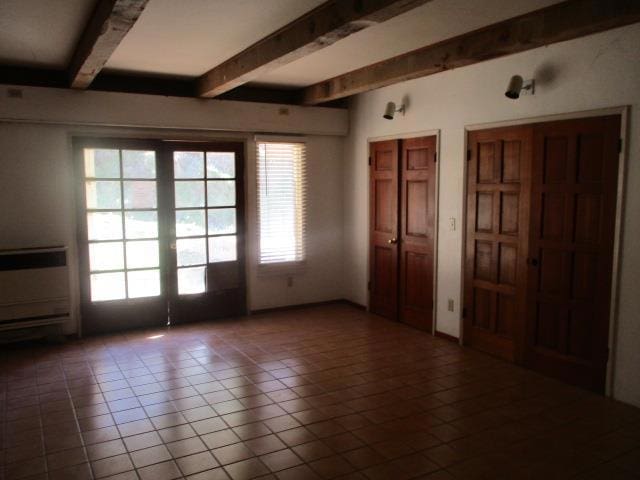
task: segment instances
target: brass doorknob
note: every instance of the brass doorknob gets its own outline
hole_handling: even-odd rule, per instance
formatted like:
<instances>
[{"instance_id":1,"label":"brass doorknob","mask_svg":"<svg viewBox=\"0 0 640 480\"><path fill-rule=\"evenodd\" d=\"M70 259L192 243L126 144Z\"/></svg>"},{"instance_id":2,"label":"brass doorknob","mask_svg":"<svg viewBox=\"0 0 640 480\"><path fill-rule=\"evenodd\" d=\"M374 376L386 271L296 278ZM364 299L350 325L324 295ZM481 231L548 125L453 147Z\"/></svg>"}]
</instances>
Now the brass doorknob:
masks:
<instances>
[{"instance_id":1,"label":"brass doorknob","mask_svg":"<svg viewBox=\"0 0 640 480\"><path fill-rule=\"evenodd\" d=\"M394 237L394 238L388 240L388 244L396 244L397 242L397 238Z\"/></svg>"}]
</instances>

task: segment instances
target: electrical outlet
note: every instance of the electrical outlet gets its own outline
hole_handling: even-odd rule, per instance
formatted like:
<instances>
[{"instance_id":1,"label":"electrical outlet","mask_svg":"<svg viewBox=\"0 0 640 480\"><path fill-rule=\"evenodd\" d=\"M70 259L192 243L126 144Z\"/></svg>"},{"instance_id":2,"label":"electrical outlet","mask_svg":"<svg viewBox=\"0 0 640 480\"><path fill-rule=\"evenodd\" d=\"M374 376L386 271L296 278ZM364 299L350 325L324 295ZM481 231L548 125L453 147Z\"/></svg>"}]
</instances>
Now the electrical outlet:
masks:
<instances>
[{"instance_id":1,"label":"electrical outlet","mask_svg":"<svg viewBox=\"0 0 640 480\"><path fill-rule=\"evenodd\" d=\"M448 311L453 312L454 310L454 300L450 298L448 300Z\"/></svg>"},{"instance_id":2,"label":"electrical outlet","mask_svg":"<svg viewBox=\"0 0 640 480\"><path fill-rule=\"evenodd\" d=\"M456 229L456 221L455 217L450 217L449 220L449 227L450 231L455 231Z\"/></svg>"}]
</instances>

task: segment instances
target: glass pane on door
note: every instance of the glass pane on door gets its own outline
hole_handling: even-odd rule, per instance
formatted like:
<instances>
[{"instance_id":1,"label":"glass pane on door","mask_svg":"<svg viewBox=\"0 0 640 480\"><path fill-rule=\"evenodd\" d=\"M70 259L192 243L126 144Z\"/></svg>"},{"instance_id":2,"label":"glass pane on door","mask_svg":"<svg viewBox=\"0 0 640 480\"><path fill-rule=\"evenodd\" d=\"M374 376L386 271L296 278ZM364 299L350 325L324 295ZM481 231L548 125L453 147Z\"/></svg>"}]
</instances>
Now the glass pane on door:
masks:
<instances>
[{"instance_id":1,"label":"glass pane on door","mask_svg":"<svg viewBox=\"0 0 640 480\"><path fill-rule=\"evenodd\" d=\"M147 211L129 211L125 213L125 230L127 239L135 239L158 238L158 213L154 210L149 210Z\"/></svg>"},{"instance_id":2,"label":"glass pane on door","mask_svg":"<svg viewBox=\"0 0 640 480\"><path fill-rule=\"evenodd\" d=\"M212 263L237 261L237 245L236 224L237 210L235 168L235 152L174 151L173 156L175 207L176 260L178 291L180 295L206 292L206 266Z\"/></svg>"},{"instance_id":3,"label":"glass pane on door","mask_svg":"<svg viewBox=\"0 0 640 480\"><path fill-rule=\"evenodd\" d=\"M140 150L85 148L84 152L86 213L89 258L90 298L92 302L156 296L161 295L156 160L155 150Z\"/></svg>"},{"instance_id":4,"label":"glass pane on door","mask_svg":"<svg viewBox=\"0 0 640 480\"><path fill-rule=\"evenodd\" d=\"M86 203L88 209L121 209L121 184L117 181L86 181Z\"/></svg>"},{"instance_id":5,"label":"glass pane on door","mask_svg":"<svg viewBox=\"0 0 640 480\"><path fill-rule=\"evenodd\" d=\"M231 152L207 152L206 157L207 178L235 178L235 153Z\"/></svg>"},{"instance_id":6,"label":"glass pane on door","mask_svg":"<svg viewBox=\"0 0 640 480\"><path fill-rule=\"evenodd\" d=\"M182 268L178 269L178 295L203 293L206 291L205 278L206 270L205 272L205 267L196 267L192 268Z\"/></svg>"},{"instance_id":7,"label":"glass pane on door","mask_svg":"<svg viewBox=\"0 0 640 480\"><path fill-rule=\"evenodd\" d=\"M176 231L176 237L184 237L200 235L205 235L206 233L204 210L180 210L175 213Z\"/></svg>"}]
</instances>

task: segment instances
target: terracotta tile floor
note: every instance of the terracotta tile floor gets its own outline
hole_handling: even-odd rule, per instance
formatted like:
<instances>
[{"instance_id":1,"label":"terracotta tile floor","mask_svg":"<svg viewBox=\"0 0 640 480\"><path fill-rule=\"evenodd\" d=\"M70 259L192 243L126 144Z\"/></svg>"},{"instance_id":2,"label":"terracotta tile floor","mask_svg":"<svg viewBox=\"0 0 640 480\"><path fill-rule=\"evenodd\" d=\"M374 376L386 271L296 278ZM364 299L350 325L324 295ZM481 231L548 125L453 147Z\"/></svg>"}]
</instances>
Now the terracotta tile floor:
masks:
<instances>
[{"instance_id":1,"label":"terracotta tile floor","mask_svg":"<svg viewBox=\"0 0 640 480\"><path fill-rule=\"evenodd\" d=\"M3 347L0 356L1 479L190 479L389 479L629 479L640 478L640 410L562 384L482 354L343 305L330 305L232 320L71 341L61 346Z\"/></svg>"}]
</instances>

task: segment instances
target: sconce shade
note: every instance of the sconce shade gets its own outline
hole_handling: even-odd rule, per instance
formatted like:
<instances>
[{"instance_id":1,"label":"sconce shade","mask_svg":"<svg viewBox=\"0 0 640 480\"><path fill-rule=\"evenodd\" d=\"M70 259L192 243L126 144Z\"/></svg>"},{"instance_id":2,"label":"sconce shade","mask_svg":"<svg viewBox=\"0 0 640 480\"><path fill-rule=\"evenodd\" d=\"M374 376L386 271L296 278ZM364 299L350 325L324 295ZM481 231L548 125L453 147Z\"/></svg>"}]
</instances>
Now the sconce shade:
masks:
<instances>
[{"instance_id":1,"label":"sconce shade","mask_svg":"<svg viewBox=\"0 0 640 480\"><path fill-rule=\"evenodd\" d=\"M510 80L508 87L504 95L511 99L518 99L521 91L523 87L524 79L519 75L513 75Z\"/></svg>"},{"instance_id":2,"label":"sconce shade","mask_svg":"<svg viewBox=\"0 0 640 480\"><path fill-rule=\"evenodd\" d=\"M396 106L394 102L388 102L383 117L384 119L391 120L393 119L396 111Z\"/></svg>"}]
</instances>

